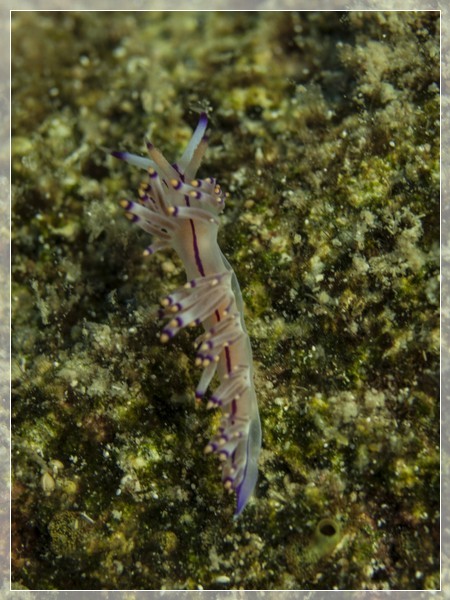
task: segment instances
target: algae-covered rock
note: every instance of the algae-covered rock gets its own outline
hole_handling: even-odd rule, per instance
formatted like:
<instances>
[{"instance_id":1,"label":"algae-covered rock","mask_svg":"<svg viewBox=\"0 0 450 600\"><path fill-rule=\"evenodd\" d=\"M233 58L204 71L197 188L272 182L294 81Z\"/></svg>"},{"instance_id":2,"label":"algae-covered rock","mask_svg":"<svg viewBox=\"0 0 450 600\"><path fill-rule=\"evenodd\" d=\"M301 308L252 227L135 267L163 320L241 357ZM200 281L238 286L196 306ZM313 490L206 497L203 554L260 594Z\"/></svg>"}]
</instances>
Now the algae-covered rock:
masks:
<instances>
[{"instance_id":1,"label":"algae-covered rock","mask_svg":"<svg viewBox=\"0 0 450 600\"><path fill-rule=\"evenodd\" d=\"M12 115L13 507L13 582L32 589L429 589L439 580L439 12L418 10L410 12L14 12L12 18ZM141 254L151 239L124 219L118 201L135 197L143 173L113 159L110 149L143 154L149 138L169 157L178 156L203 110L209 114L209 147L198 176L216 178L228 194L218 239L241 284L254 357L256 387L262 420L263 446L256 495L239 519L233 522L234 498L223 492L214 462L202 454L218 417L193 401L200 372L195 366L193 342L199 331L183 332L169 345L159 344L158 300L185 281L182 267L170 252L145 259Z\"/></svg>"}]
</instances>

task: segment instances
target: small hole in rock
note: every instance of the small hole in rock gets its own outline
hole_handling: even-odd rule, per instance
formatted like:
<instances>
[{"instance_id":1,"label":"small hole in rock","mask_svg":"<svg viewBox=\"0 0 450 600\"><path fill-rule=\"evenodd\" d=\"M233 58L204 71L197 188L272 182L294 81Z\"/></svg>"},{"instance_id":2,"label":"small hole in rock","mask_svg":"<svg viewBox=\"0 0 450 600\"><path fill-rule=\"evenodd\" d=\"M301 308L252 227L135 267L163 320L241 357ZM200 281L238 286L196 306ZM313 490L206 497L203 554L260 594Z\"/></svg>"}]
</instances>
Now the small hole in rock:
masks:
<instances>
[{"instance_id":1,"label":"small hole in rock","mask_svg":"<svg viewBox=\"0 0 450 600\"><path fill-rule=\"evenodd\" d=\"M323 535L330 537L334 535L335 535L336 531L335 527L332 524L328 523L324 523L320 528L320 533Z\"/></svg>"}]
</instances>

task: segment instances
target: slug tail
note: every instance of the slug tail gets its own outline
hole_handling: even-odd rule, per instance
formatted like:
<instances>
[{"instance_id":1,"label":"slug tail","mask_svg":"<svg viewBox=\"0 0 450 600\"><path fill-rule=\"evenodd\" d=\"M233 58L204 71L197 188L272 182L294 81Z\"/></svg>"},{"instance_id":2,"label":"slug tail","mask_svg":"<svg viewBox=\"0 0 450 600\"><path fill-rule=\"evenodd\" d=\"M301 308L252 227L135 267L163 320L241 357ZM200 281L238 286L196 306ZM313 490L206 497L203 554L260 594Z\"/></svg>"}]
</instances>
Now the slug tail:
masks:
<instances>
[{"instance_id":1,"label":"slug tail","mask_svg":"<svg viewBox=\"0 0 450 600\"><path fill-rule=\"evenodd\" d=\"M244 476L240 484L236 487L237 503L234 515L234 519L238 518L241 513L247 504L254 490L258 476L258 461L261 448L261 426L259 416L257 413L251 421L247 442L246 463Z\"/></svg>"}]
</instances>

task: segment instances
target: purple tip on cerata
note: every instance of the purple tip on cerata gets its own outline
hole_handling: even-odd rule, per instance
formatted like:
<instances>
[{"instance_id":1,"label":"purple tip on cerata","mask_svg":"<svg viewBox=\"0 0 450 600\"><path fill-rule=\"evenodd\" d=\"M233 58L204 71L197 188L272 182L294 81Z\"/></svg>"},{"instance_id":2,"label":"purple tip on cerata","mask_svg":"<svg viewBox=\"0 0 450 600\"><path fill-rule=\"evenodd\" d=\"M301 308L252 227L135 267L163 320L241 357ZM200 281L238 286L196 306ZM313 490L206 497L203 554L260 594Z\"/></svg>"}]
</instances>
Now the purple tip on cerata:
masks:
<instances>
[{"instance_id":1,"label":"purple tip on cerata","mask_svg":"<svg viewBox=\"0 0 450 600\"><path fill-rule=\"evenodd\" d=\"M208 118L205 112L200 113L199 124L201 124L203 128L204 127L206 126L208 122Z\"/></svg>"},{"instance_id":2,"label":"purple tip on cerata","mask_svg":"<svg viewBox=\"0 0 450 600\"><path fill-rule=\"evenodd\" d=\"M125 210L129 210L133 205L133 202L126 199L122 199L119 203L121 207L125 209Z\"/></svg>"},{"instance_id":3,"label":"purple tip on cerata","mask_svg":"<svg viewBox=\"0 0 450 600\"><path fill-rule=\"evenodd\" d=\"M110 155L118 159L123 160L125 159L125 153L121 151L111 151Z\"/></svg>"},{"instance_id":4,"label":"purple tip on cerata","mask_svg":"<svg viewBox=\"0 0 450 600\"><path fill-rule=\"evenodd\" d=\"M129 220L133 223L136 223L141 220L140 219L138 216L130 212L126 212L125 214L128 220Z\"/></svg>"}]
</instances>

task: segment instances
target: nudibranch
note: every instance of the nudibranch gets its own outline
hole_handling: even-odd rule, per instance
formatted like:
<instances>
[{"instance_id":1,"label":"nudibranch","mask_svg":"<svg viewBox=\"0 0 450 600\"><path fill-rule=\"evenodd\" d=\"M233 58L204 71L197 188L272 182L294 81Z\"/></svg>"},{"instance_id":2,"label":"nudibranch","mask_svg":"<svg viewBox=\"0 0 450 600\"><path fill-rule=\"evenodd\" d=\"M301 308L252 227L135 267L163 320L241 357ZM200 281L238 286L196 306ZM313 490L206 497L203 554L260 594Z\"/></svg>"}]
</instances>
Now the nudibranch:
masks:
<instances>
[{"instance_id":1,"label":"nudibranch","mask_svg":"<svg viewBox=\"0 0 450 600\"><path fill-rule=\"evenodd\" d=\"M139 201L122 200L121 205L126 211L127 217L153 236L153 242L143 253L149 255L164 249L174 249L184 266L188 282L161 300L160 316L168 320L161 333L161 342L166 343L183 328L202 324L205 332L196 339L196 364L204 369L194 396L198 399L203 399L215 373L221 382L207 402L207 408L218 407L221 411L220 426L206 447L204 452L217 454L221 461L223 485L227 490L236 492L237 500L235 516L239 515L247 504L257 481L259 456L261 447L261 427L253 378L252 352L249 337L244 323L242 294L235 274L217 244L218 218L225 206L225 195L214 178L198 179L196 174L207 147L206 129L208 122L206 114L202 113L197 126L183 154L177 163L171 165L152 143L147 142L149 159L125 152L113 152L112 155L147 171L149 177L139 188Z\"/></svg>"}]
</instances>

